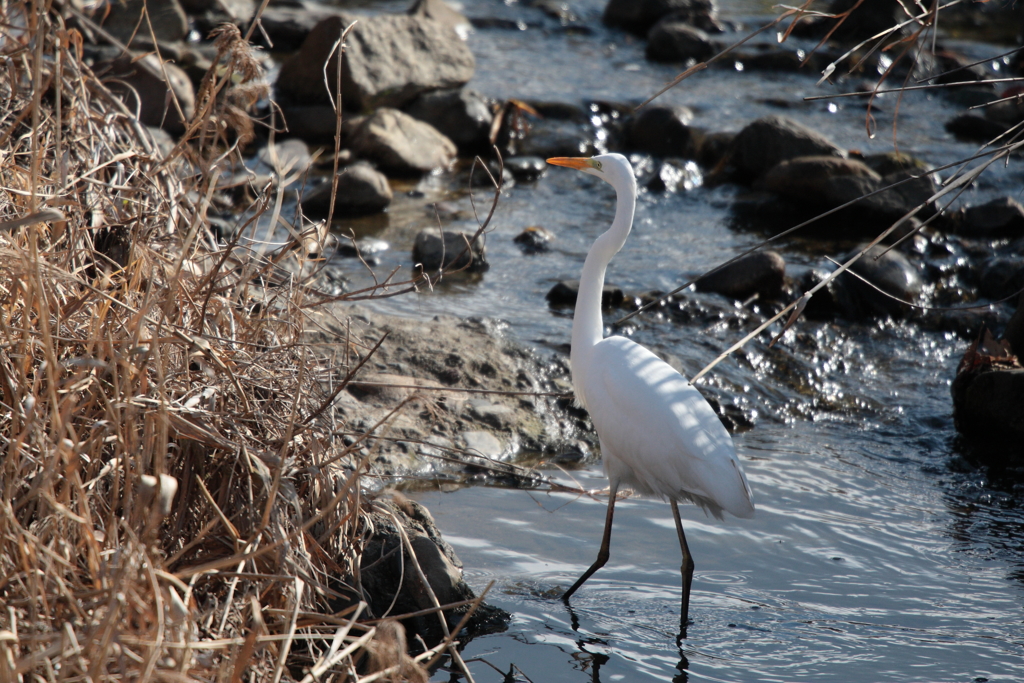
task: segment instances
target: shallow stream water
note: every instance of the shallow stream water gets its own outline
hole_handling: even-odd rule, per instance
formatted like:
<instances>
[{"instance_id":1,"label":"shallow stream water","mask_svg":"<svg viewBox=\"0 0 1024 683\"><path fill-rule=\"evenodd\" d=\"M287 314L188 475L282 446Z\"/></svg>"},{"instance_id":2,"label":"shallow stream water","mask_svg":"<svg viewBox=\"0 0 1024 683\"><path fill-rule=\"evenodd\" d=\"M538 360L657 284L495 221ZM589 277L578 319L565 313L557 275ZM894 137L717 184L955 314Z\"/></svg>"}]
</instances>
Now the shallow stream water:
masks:
<instances>
[{"instance_id":1,"label":"shallow stream water","mask_svg":"<svg viewBox=\"0 0 1024 683\"><path fill-rule=\"evenodd\" d=\"M618 504L609 562L576 596L572 613L555 598L595 559L607 499L489 488L417 492L465 563L467 580L478 591L494 580L488 601L514 614L508 632L472 639L464 653L477 681L583 681L701 680L720 681L1024 681L1024 486L1003 470L985 466L956 438L948 387L967 342L949 333L928 332L906 322L830 323L803 322L772 351L758 341L713 371L706 383L749 414L754 427L734 437L757 501L756 519L717 522L689 505L682 510L696 569L687 638L678 647L679 552L668 504L633 498ZM432 292L380 302L382 310L412 316L484 316L506 320L509 334L548 355L569 340L571 315L548 309L543 296L558 279L577 277L590 243L612 220L613 192L589 176L554 168L537 182L517 185L503 195L486 242L491 269L480 277L450 280ZM462 9L470 17L498 17L524 22L525 30L478 29L468 37L478 63L472 87L494 97L577 102L590 99L637 102L652 94L680 69L646 62L642 42L600 26L601 0L568 2L588 32L568 31L525 1L467 0ZM702 186L684 192L641 195L633 234L609 268L608 278L630 292L669 288L757 243L764 235L739 230L730 208L739 188ZM815 87L816 74L752 72L733 65L700 73L661 99L693 108L696 126L735 131L756 117L780 112L864 153L891 151L894 97L878 99L878 135L868 140L861 100L803 102L803 96L842 91L857 82ZM449 176L435 176L399 192L389 214L343 226L390 242L377 272L409 272L412 237L437 219L423 210L424 197L445 201L463 214L445 229L473 228L470 201ZM941 126L961 110L936 93L913 93L900 102L899 148L938 166L975 153L976 146L956 141ZM625 332L675 359L691 375L745 332L730 324L687 325L649 315ZM797 239L781 244L790 272L824 266L852 245ZM1022 165L1014 159L964 196L966 202L1021 193ZM511 239L528 225L541 225L557 234L552 252L525 257ZM722 17L756 27L771 18L771 4L722 2ZM546 472L597 490L606 484L596 461L580 470ZM946 41L972 58L995 55L1006 47ZM485 212L489 193L477 192L478 206Z\"/></svg>"}]
</instances>

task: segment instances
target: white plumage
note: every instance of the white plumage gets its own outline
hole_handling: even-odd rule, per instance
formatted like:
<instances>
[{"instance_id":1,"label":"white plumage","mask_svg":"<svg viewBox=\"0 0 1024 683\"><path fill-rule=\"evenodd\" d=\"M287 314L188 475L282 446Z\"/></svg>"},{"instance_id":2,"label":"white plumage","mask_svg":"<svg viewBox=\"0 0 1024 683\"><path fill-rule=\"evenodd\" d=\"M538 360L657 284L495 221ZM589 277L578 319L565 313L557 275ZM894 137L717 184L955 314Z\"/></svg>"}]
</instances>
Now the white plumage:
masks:
<instances>
[{"instance_id":1,"label":"white plumage","mask_svg":"<svg viewBox=\"0 0 1024 683\"><path fill-rule=\"evenodd\" d=\"M660 496L671 503L683 556L683 585L681 626L685 631L693 566L677 505L678 501L691 501L719 519L724 510L744 519L754 515L754 501L730 436L706 400L684 377L646 348L622 336L603 337L601 298L607 264L623 245L631 229L636 199L636 184L631 164L620 154L610 154L589 158L552 158L548 163L574 168L605 180L617 190L616 214L611 227L596 239L584 263L574 317L570 360L576 397L589 413L598 434L611 489L603 539L597 560L563 596L565 601L607 561L615 498L620 487L629 487L642 494Z\"/></svg>"},{"instance_id":2,"label":"white plumage","mask_svg":"<svg viewBox=\"0 0 1024 683\"><path fill-rule=\"evenodd\" d=\"M628 487L641 494L658 496L670 500L691 500L719 519L723 509L738 517L748 518L754 515L752 495L737 458L731 437L702 395L674 369L646 348L624 337L613 336L604 339L595 346L591 357L593 367L576 386L599 435L606 474L613 485Z\"/></svg>"}]
</instances>

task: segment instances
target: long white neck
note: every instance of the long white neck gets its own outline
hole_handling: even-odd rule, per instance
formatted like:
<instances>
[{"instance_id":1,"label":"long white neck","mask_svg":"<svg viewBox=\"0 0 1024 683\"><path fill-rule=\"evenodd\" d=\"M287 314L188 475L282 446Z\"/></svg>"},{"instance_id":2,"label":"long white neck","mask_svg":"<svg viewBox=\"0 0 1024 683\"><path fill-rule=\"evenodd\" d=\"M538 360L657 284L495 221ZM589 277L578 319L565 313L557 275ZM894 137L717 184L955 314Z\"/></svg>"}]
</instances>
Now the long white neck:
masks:
<instances>
[{"instance_id":1,"label":"long white neck","mask_svg":"<svg viewBox=\"0 0 1024 683\"><path fill-rule=\"evenodd\" d=\"M601 304L606 268L611 259L623 246L631 229L635 207L635 183L631 183L632 187L617 189L617 203L615 217L610 228L596 239L590 250L583 266L574 315L570 363L573 368L578 367L578 363L603 337L603 322ZM574 382L578 379L574 371Z\"/></svg>"}]
</instances>

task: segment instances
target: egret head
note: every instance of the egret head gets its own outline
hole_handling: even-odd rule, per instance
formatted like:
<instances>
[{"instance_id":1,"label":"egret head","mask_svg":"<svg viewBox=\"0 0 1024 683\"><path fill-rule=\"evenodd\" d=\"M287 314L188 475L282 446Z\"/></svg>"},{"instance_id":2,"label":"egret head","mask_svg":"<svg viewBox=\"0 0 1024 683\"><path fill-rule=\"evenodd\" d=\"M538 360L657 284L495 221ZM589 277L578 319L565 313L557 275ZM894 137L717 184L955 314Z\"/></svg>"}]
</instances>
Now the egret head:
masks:
<instances>
[{"instance_id":1,"label":"egret head","mask_svg":"<svg viewBox=\"0 0 1024 683\"><path fill-rule=\"evenodd\" d=\"M635 186L635 178L632 166L622 154L610 153L587 158L583 157L556 157L547 159L547 163L576 169L600 178L611 184L617 189Z\"/></svg>"}]
</instances>

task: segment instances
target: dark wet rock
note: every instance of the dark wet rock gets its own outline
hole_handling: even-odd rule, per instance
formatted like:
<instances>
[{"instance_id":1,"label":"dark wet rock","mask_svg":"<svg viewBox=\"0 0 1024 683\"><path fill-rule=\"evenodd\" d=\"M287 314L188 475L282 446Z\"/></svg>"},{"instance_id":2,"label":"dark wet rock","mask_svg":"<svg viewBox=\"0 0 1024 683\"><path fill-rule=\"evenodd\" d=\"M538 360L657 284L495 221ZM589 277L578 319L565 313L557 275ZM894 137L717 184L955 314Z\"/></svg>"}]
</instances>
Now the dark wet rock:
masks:
<instances>
[{"instance_id":1,"label":"dark wet rock","mask_svg":"<svg viewBox=\"0 0 1024 683\"><path fill-rule=\"evenodd\" d=\"M895 152L884 153L868 155L861 157L861 161L878 174L884 176L903 171L919 173L931 170L930 166L924 161L908 155Z\"/></svg>"},{"instance_id":2,"label":"dark wet rock","mask_svg":"<svg viewBox=\"0 0 1024 683\"><path fill-rule=\"evenodd\" d=\"M385 176L365 162L357 162L339 171L337 192L335 202L334 217L339 218L380 212L390 204L393 194ZM304 197L301 203L303 211L310 217L326 217L329 211L332 182L328 181L316 187Z\"/></svg>"},{"instance_id":3,"label":"dark wet rock","mask_svg":"<svg viewBox=\"0 0 1024 683\"><path fill-rule=\"evenodd\" d=\"M545 158L557 156L592 156L595 152L593 136L579 124L569 120L543 119L534 123L529 131L517 145L517 151L519 155Z\"/></svg>"},{"instance_id":4,"label":"dark wet rock","mask_svg":"<svg viewBox=\"0 0 1024 683\"><path fill-rule=\"evenodd\" d=\"M148 27L143 18L143 10L147 9L155 36L157 40L172 42L181 40L188 34L188 20L179 0L124 0L103 5L108 13L101 23L102 27L121 42L126 43L131 40L133 35L139 35L150 39Z\"/></svg>"},{"instance_id":5,"label":"dark wet rock","mask_svg":"<svg viewBox=\"0 0 1024 683\"><path fill-rule=\"evenodd\" d=\"M995 103L985 108L985 117L992 121L1009 126L1013 126L1024 120L1024 95L1017 87L1002 93L998 97L994 95L990 97L990 101L1013 96L1013 99L1007 99Z\"/></svg>"},{"instance_id":6,"label":"dark wet rock","mask_svg":"<svg viewBox=\"0 0 1024 683\"><path fill-rule=\"evenodd\" d=\"M990 86L980 84L976 86L970 86L952 87L940 90L943 97L953 104L965 109L981 105L986 105L999 97L994 88Z\"/></svg>"},{"instance_id":7,"label":"dark wet rock","mask_svg":"<svg viewBox=\"0 0 1024 683\"><path fill-rule=\"evenodd\" d=\"M493 118L490 105L486 98L474 90L466 88L433 91L421 94L404 110L413 117L429 124L453 141L462 152L469 154L479 153L489 148L489 136Z\"/></svg>"},{"instance_id":8,"label":"dark wet rock","mask_svg":"<svg viewBox=\"0 0 1024 683\"><path fill-rule=\"evenodd\" d=\"M908 211L912 208L929 202L933 196L940 188L935 174L931 173L932 167L922 160L895 152L863 156L863 162L882 177L880 188L900 183L890 191L882 194L884 199L888 194L898 199L892 200L903 204L903 209ZM926 207L916 215L926 218L935 213L931 207Z\"/></svg>"},{"instance_id":9,"label":"dark wet rock","mask_svg":"<svg viewBox=\"0 0 1024 683\"><path fill-rule=\"evenodd\" d=\"M954 419L958 430L969 435L976 435L987 439L1004 435L1018 439L1024 435L1024 369L1014 368L1010 369L997 369L979 373L954 381Z\"/></svg>"},{"instance_id":10,"label":"dark wet rock","mask_svg":"<svg viewBox=\"0 0 1024 683\"><path fill-rule=\"evenodd\" d=\"M1007 325L1001 338L1008 343L1012 352L1020 358L1024 356L1024 292L1018 298L1016 310Z\"/></svg>"},{"instance_id":11,"label":"dark wet rock","mask_svg":"<svg viewBox=\"0 0 1024 683\"><path fill-rule=\"evenodd\" d=\"M853 10L849 16L835 31L832 35L833 40L844 43L857 43L889 29L906 19L905 12L897 0L833 0L828 7L829 14L839 14ZM821 18L816 21L806 23L802 35L823 36L836 26L837 19ZM902 33L897 32L894 39L902 37Z\"/></svg>"},{"instance_id":12,"label":"dark wet rock","mask_svg":"<svg viewBox=\"0 0 1024 683\"><path fill-rule=\"evenodd\" d=\"M559 101L545 101L531 100L526 102L539 116L545 119L555 119L565 121L571 121L582 124L589 123L590 116L587 110L578 104Z\"/></svg>"},{"instance_id":13,"label":"dark wet rock","mask_svg":"<svg viewBox=\"0 0 1024 683\"><path fill-rule=\"evenodd\" d=\"M254 169L257 173L264 172L275 172L281 175L288 173L302 173L312 165L312 156L306 143L300 139L290 138L276 143L272 146L268 145L260 149L257 156L259 162Z\"/></svg>"},{"instance_id":14,"label":"dark wet rock","mask_svg":"<svg viewBox=\"0 0 1024 683\"><path fill-rule=\"evenodd\" d=\"M901 252L893 249L881 255L886 247L876 246L870 250L849 269L861 278L844 272L833 281L831 289L838 308L845 316L854 319L881 316L901 317L909 311L909 307L882 293L886 293L904 301L913 302L921 295L923 284L917 270ZM843 263L857 252L852 252L840 259Z\"/></svg>"},{"instance_id":15,"label":"dark wet rock","mask_svg":"<svg viewBox=\"0 0 1024 683\"><path fill-rule=\"evenodd\" d=\"M974 339L983 328L991 328L999 323L997 312L989 310L968 310L952 310L920 311L913 321L922 329L939 332L950 332L964 339Z\"/></svg>"},{"instance_id":16,"label":"dark wet rock","mask_svg":"<svg viewBox=\"0 0 1024 683\"><path fill-rule=\"evenodd\" d=\"M994 257L985 262L981 267L982 272L979 284L979 293L984 297L996 300L1002 300L1024 288L1024 258L1016 257Z\"/></svg>"},{"instance_id":17,"label":"dark wet rock","mask_svg":"<svg viewBox=\"0 0 1024 683\"><path fill-rule=\"evenodd\" d=\"M765 250L746 255L734 263L697 281L696 286L698 290L718 293L736 299L743 300L755 294L762 298L773 299L781 293L785 277L785 259L775 251Z\"/></svg>"},{"instance_id":18,"label":"dark wet rock","mask_svg":"<svg viewBox=\"0 0 1024 683\"><path fill-rule=\"evenodd\" d=\"M773 115L758 119L746 126L735 138L731 154L731 160L740 179L749 182L757 178L781 162L800 156L820 156L845 157L846 153L827 138L803 125L782 116Z\"/></svg>"},{"instance_id":19,"label":"dark wet rock","mask_svg":"<svg viewBox=\"0 0 1024 683\"><path fill-rule=\"evenodd\" d=\"M827 286L816 292L807 303L804 313L805 317L812 320L832 320L841 312L831 289ZM808 292L823 281L830 274L822 269L809 269L796 279L798 292Z\"/></svg>"},{"instance_id":20,"label":"dark wet rock","mask_svg":"<svg viewBox=\"0 0 1024 683\"><path fill-rule=\"evenodd\" d=\"M244 33L255 11L257 4L254 0L182 0L182 5L188 15L190 22L190 29L196 31L201 36L207 36L217 27L227 23L236 25L242 29Z\"/></svg>"},{"instance_id":21,"label":"dark wet rock","mask_svg":"<svg viewBox=\"0 0 1024 683\"><path fill-rule=\"evenodd\" d=\"M433 20L459 32L464 31L470 24L467 18L443 0L416 0L408 10L409 15Z\"/></svg>"},{"instance_id":22,"label":"dark wet rock","mask_svg":"<svg viewBox=\"0 0 1024 683\"><path fill-rule=\"evenodd\" d=\"M529 254L545 252L549 250L551 241L554 239L554 235L546 229L540 226L529 226L514 238L514 242L519 245L523 252Z\"/></svg>"},{"instance_id":23,"label":"dark wet rock","mask_svg":"<svg viewBox=\"0 0 1024 683\"><path fill-rule=\"evenodd\" d=\"M743 71L802 72L813 74L820 72L830 61L827 55L816 52L809 56L801 51L775 45L763 45L756 48L739 49L730 54L729 60L734 64L742 65ZM791 102L784 100L776 99L765 103L784 108L802 107L807 104L802 102Z\"/></svg>"},{"instance_id":24,"label":"dark wet rock","mask_svg":"<svg viewBox=\"0 0 1024 683\"><path fill-rule=\"evenodd\" d=\"M1020 439L1024 434L1024 370L1005 342L997 342L986 329L964 354L951 387L954 411L954 420L957 430L966 435L986 441L997 441L1011 438L1014 447L1019 448Z\"/></svg>"},{"instance_id":25,"label":"dark wet rock","mask_svg":"<svg viewBox=\"0 0 1024 683\"><path fill-rule=\"evenodd\" d=\"M532 156L516 156L505 159L504 163L505 167L513 176L517 181L524 182L530 182L535 181L541 177L547 170L547 165L544 158Z\"/></svg>"},{"instance_id":26,"label":"dark wet rock","mask_svg":"<svg viewBox=\"0 0 1024 683\"><path fill-rule=\"evenodd\" d=\"M723 132L705 133L699 130L701 143L698 150L697 159L701 166L709 170L716 170L726 159L730 152L737 134L729 132Z\"/></svg>"},{"instance_id":27,"label":"dark wet rock","mask_svg":"<svg viewBox=\"0 0 1024 683\"><path fill-rule=\"evenodd\" d=\"M930 176L915 177L907 182L882 192L877 192L896 182L905 180L913 174L909 171L897 171L882 177L861 160L818 156L795 158L782 162L768 172L755 184L755 188L772 191L793 203L798 212L803 211L811 214L836 208L863 197L843 211L839 219L824 220L815 230L820 233L831 228L834 232L831 236L841 236L845 229L840 223L847 221L864 223L863 230L880 232L885 226L881 224L901 217L917 205L928 201L936 189Z\"/></svg>"},{"instance_id":28,"label":"dark wet rock","mask_svg":"<svg viewBox=\"0 0 1024 683\"><path fill-rule=\"evenodd\" d=\"M386 171L400 175L421 175L435 169L449 167L458 151L455 144L430 125L395 109L382 108L366 118L352 134L350 147L356 156L372 161Z\"/></svg>"},{"instance_id":29,"label":"dark wet rock","mask_svg":"<svg viewBox=\"0 0 1024 683\"><path fill-rule=\"evenodd\" d=\"M964 210L961 231L964 235L980 238L1017 237L1024 236L1024 208L1021 204L1009 197L1002 197L980 205L969 206Z\"/></svg>"},{"instance_id":30,"label":"dark wet rock","mask_svg":"<svg viewBox=\"0 0 1024 683\"><path fill-rule=\"evenodd\" d=\"M959 139L974 142L987 142L1003 134L1010 129L1008 125L971 113L964 113L953 118L945 124L945 129Z\"/></svg>"},{"instance_id":31,"label":"dark wet rock","mask_svg":"<svg viewBox=\"0 0 1024 683\"><path fill-rule=\"evenodd\" d=\"M193 114L195 103L195 91L189 78L180 68L170 63L161 64L155 55L148 55L134 62L127 56L94 67L94 71L106 80L111 91L122 98L130 111L139 111L139 119L144 125L163 128L176 136L184 132L185 124L173 102L169 101L168 94L171 90L187 121ZM163 73L167 74L168 80L164 80Z\"/></svg>"},{"instance_id":32,"label":"dark wet rock","mask_svg":"<svg viewBox=\"0 0 1024 683\"><path fill-rule=\"evenodd\" d=\"M851 178L862 178L871 182L866 184L875 188L881 181L881 176L861 161L832 156L801 156L781 162L764 174L755 187L769 190L791 199L829 206L836 206L850 199L849 194L834 182L838 179Z\"/></svg>"},{"instance_id":33,"label":"dark wet rock","mask_svg":"<svg viewBox=\"0 0 1024 683\"><path fill-rule=\"evenodd\" d=\"M935 70L939 73L930 81L939 84L958 83L966 81L982 81L990 78L990 72L986 69L984 64L977 64L975 59L945 49L936 55ZM949 90L962 90L967 88L958 87Z\"/></svg>"},{"instance_id":34,"label":"dark wet rock","mask_svg":"<svg viewBox=\"0 0 1024 683\"><path fill-rule=\"evenodd\" d=\"M345 107L359 110L380 107L402 107L423 92L463 86L472 77L475 65L472 54L454 30L436 21L407 15L379 15L361 18L349 35L342 70L342 93ZM324 63L350 17L332 16L318 23L309 34L298 52L282 64L276 85L278 96L290 103L315 104L330 103L330 96L324 81ZM328 83L336 82L337 56L335 52L326 70Z\"/></svg>"},{"instance_id":35,"label":"dark wet rock","mask_svg":"<svg viewBox=\"0 0 1024 683\"><path fill-rule=\"evenodd\" d=\"M661 20L650 29L646 51L646 57L652 61L667 62L699 62L708 59L717 52L718 48L705 32L674 16L670 16Z\"/></svg>"},{"instance_id":36,"label":"dark wet rock","mask_svg":"<svg viewBox=\"0 0 1024 683\"><path fill-rule=\"evenodd\" d=\"M363 590L373 616L380 617L386 614L407 614L429 609L434 605L426 586L422 585L419 574L411 569L412 559L407 553L410 546L434 597L443 605L473 599L474 593L463 579L462 564L452 547L444 540L429 511L419 503L396 495L393 501L378 499L371 514L373 533L362 548L360 579ZM405 620L406 629L412 634L418 634L428 642L437 642L444 636L435 613ZM444 612L449 628L454 628L469 607L465 606ZM496 608L489 608L488 612L502 612ZM511 618L506 612L504 618L506 622Z\"/></svg>"},{"instance_id":37,"label":"dark wet rock","mask_svg":"<svg viewBox=\"0 0 1024 683\"><path fill-rule=\"evenodd\" d=\"M555 284L547 294L546 298L550 305L555 307L575 305L579 290L579 280L564 280ZM621 306L625 299L622 289L613 284L605 283L602 292L602 308L608 309Z\"/></svg>"},{"instance_id":38,"label":"dark wet rock","mask_svg":"<svg viewBox=\"0 0 1024 683\"><path fill-rule=\"evenodd\" d=\"M272 3L266 7L260 17L260 23L273 45L273 50L288 53L293 53L300 49L314 27L326 19L339 16L351 19L351 15L345 15L336 8L303 0L297 0L294 4ZM259 29L253 33L253 40L268 48Z\"/></svg>"},{"instance_id":39,"label":"dark wet rock","mask_svg":"<svg viewBox=\"0 0 1024 683\"><path fill-rule=\"evenodd\" d=\"M626 120L624 142L628 150L647 153L659 157L670 157L695 158L702 142L702 136L700 131L688 125L693 117L692 111L685 106L655 105L648 105Z\"/></svg>"},{"instance_id":40,"label":"dark wet rock","mask_svg":"<svg viewBox=\"0 0 1024 683\"><path fill-rule=\"evenodd\" d=\"M603 14L603 21L606 25L623 29L639 35L646 35L653 25L666 16L673 15L699 28L714 30L718 28L716 19L717 11L716 3L712 0L609 0Z\"/></svg>"},{"instance_id":41,"label":"dark wet rock","mask_svg":"<svg viewBox=\"0 0 1024 683\"><path fill-rule=\"evenodd\" d=\"M482 272L488 268L483 234L470 247L469 243L472 234L454 231L444 231L443 240L437 229L429 229L419 232L415 239L412 255L414 263L429 271L437 271L443 267L466 272Z\"/></svg>"},{"instance_id":42,"label":"dark wet rock","mask_svg":"<svg viewBox=\"0 0 1024 683\"><path fill-rule=\"evenodd\" d=\"M254 0L181 0L183 9L190 14L200 14L210 12L225 16L232 21L248 21L254 15L257 4Z\"/></svg>"},{"instance_id":43,"label":"dark wet rock","mask_svg":"<svg viewBox=\"0 0 1024 683\"><path fill-rule=\"evenodd\" d=\"M330 104L316 104L314 105L288 105L282 107L282 113L288 133L311 143L322 142L333 142L337 129L337 110ZM349 128L351 123L347 118L342 121L345 128Z\"/></svg>"}]
</instances>

